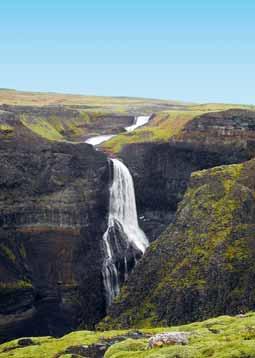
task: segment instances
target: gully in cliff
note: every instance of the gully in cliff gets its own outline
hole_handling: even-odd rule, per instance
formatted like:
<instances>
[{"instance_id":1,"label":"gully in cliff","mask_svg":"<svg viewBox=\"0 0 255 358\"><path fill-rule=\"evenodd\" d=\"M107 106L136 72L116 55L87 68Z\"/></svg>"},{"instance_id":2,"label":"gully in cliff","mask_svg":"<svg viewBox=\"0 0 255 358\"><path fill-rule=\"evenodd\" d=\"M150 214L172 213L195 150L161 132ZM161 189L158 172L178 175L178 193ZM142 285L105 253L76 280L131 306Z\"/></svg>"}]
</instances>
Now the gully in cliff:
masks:
<instances>
[{"instance_id":1,"label":"gully in cliff","mask_svg":"<svg viewBox=\"0 0 255 358\"><path fill-rule=\"evenodd\" d=\"M140 228L138 222L135 195L133 180L128 168L120 161L116 159L111 159L113 167L113 179L110 191L110 199L108 223L108 227L103 237L103 246L105 258L102 271L106 297L107 306L111 305L114 298L118 295L120 288L121 265L121 261L124 261L124 281L128 274L127 256L132 250L134 259L134 265L136 261L135 257L136 253L143 254L149 245L149 241L144 233Z\"/></svg>"}]
</instances>

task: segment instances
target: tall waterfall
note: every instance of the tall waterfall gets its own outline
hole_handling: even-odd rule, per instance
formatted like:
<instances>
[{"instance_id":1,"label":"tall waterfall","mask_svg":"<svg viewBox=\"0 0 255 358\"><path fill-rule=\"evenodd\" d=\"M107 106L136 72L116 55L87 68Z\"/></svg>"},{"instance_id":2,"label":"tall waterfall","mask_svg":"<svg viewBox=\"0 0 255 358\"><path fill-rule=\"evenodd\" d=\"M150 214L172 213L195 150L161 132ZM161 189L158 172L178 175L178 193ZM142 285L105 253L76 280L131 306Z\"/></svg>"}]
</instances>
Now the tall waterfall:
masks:
<instances>
[{"instance_id":1,"label":"tall waterfall","mask_svg":"<svg viewBox=\"0 0 255 358\"><path fill-rule=\"evenodd\" d=\"M116 251L119 252L123 246L130 248L143 254L149 245L148 239L144 233L140 228L138 222L134 186L132 177L127 167L120 161L116 159L112 159L113 167L113 181L110 190L110 202L108 223L108 227L103 237L103 240L105 259L103 267L103 277L106 294L107 307L111 304L113 300L118 294L120 289L119 274L116 264ZM121 239L124 243L118 242L115 236L113 241L111 237L111 233L115 227L120 228L125 235L121 235ZM128 274L127 261L127 257L124 255L123 259L124 263L124 276L126 280Z\"/></svg>"}]
</instances>

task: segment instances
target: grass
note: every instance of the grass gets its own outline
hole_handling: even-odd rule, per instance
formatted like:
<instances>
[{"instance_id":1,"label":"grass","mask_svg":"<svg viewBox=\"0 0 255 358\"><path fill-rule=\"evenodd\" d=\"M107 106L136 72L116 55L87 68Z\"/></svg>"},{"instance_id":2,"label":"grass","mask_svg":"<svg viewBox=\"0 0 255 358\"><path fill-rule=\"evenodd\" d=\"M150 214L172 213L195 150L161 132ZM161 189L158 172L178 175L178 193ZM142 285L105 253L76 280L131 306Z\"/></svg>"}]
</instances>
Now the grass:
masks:
<instances>
[{"instance_id":1,"label":"grass","mask_svg":"<svg viewBox=\"0 0 255 358\"><path fill-rule=\"evenodd\" d=\"M6 282L0 282L0 294L6 294L11 293L16 290L31 289L32 289L32 285L31 282L26 281L22 280L17 280L19 281L4 283Z\"/></svg>"},{"instance_id":2,"label":"grass","mask_svg":"<svg viewBox=\"0 0 255 358\"><path fill-rule=\"evenodd\" d=\"M11 125L4 123L0 123L0 136L6 138L12 137L14 133L14 129Z\"/></svg>"},{"instance_id":3,"label":"grass","mask_svg":"<svg viewBox=\"0 0 255 358\"><path fill-rule=\"evenodd\" d=\"M2 243L0 243L0 254L4 255L6 257L11 261L13 262L17 259L16 258L11 249L7 246Z\"/></svg>"},{"instance_id":4,"label":"grass","mask_svg":"<svg viewBox=\"0 0 255 358\"><path fill-rule=\"evenodd\" d=\"M0 123L0 131L7 132L11 132L13 131L13 127L8 124L2 123Z\"/></svg>"},{"instance_id":5,"label":"grass","mask_svg":"<svg viewBox=\"0 0 255 358\"><path fill-rule=\"evenodd\" d=\"M233 108L255 110L255 106L224 104L206 104L202 105L195 105L187 106L185 110L175 110L159 112L148 124L130 133L123 133L104 143L102 147L109 152L116 153L120 152L125 145L135 143L166 142L179 133L185 125L187 123L196 117L209 112L214 112L226 110Z\"/></svg>"},{"instance_id":6,"label":"grass","mask_svg":"<svg viewBox=\"0 0 255 358\"><path fill-rule=\"evenodd\" d=\"M79 108L80 116L73 118L66 118L59 116L44 118L34 117L29 119L27 116L23 119L23 123L38 135L49 140L81 140L87 133L86 125L100 114L149 114L156 113L156 115L149 124L131 133L124 133L103 144L103 148L110 152L117 153L127 144L135 143L154 142L166 142L180 131L187 122L191 120L196 116L212 111L219 111L234 108L255 109L255 106L231 104L219 104L215 103L203 104L190 104L178 101L125 97L88 96L71 94L48 93L15 91L15 90L2 89L0 92L0 104L31 106L62 106ZM11 128L0 128L0 134L7 136L11 136ZM95 134L101 134L96 131Z\"/></svg>"},{"instance_id":7,"label":"grass","mask_svg":"<svg viewBox=\"0 0 255 358\"><path fill-rule=\"evenodd\" d=\"M63 136L59 133L55 127L49 123L46 119L42 119L42 118L35 121L32 121L28 119L24 114L21 119L22 124L33 131L35 133L41 137L45 138L52 141L57 141L64 140Z\"/></svg>"},{"instance_id":8,"label":"grass","mask_svg":"<svg viewBox=\"0 0 255 358\"><path fill-rule=\"evenodd\" d=\"M99 110L111 112L118 112L120 113L133 111L138 109L142 111L141 113L152 113L151 109L152 107L156 108L162 106L184 106L183 102L169 100L149 99L145 98L127 97L94 96L89 96L74 94L48 93L46 92L30 92L2 89L0 92L0 104L19 105L42 106L54 105L77 106L84 106L90 111L99 111Z\"/></svg>"},{"instance_id":9,"label":"grass","mask_svg":"<svg viewBox=\"0 0 255 358\"><path fill-rule=\"evenodd\" d=\"M65 351L68 347L76 345L88 345L93 344L99 342L100 338L110 338L120 334L124 334L128 331L112 331L101 333L103 332L82 331L78 331L69 334L59 339L55 339L51 337L41 337L33 338L34 345L28 347L22 348L18 348L10 351L9 349L17 347L17 340L12 341L4 344L0 346L0 357L4 357L31 358L52 358L56 354Z\"/></svg>"},{"instance_id":10,"label":"grass","mask_svg":"<svg viewBox=\"0 0 255 358\"><path fill-rule=\"evenodd\" d=\"M146 333L153 334L172 331L184 331L190 333L190 337L189 344L185 346L168 346L161 348L147 349L148 339L140 339L138 340L128 339L120 343L115 344L106 351L105 358L205 358L209 357L214 358L255 358L255 313L249 313L247 314L234 317L228 316L224 316L190 324L176 327L146 329L140 330ZM110 338L125 334L129 331L120 331L96 332L85 331L73 332L59 339L55 339L51 337L43 337L33 338L35 345L22 348L17 348L17 340L0 345L0 357L7 358L11 357L16 358L52 358L57 354L65 351L69 346L82 345L89 345L98 342L103 338Z\"/></svg>"},{"instance_id":11,"label":"grass","mask_svg":"<svg viewBox=\"0 0 255 358\"><path fill-rule=\"evenodd\" d=\"M25 126L38 135L46 139L53 141L61 141L71 139L78 139L83 136L86 132L85 126L92 120L88 114L84 112L81 112L80 115L74 118L71 118L53 115L45 118L33 116L21 115L21 121Z\"/></svg>"},{"instance_id":12,"label":"grass","mask_svg":"<svg viewBox=\"0 0 255 358\"><path fill-rule=\"evenodd\" d=\"M255 356L255 316L253 312L243 317L237 317L223 316L218 318L205 321L177 327L165 328L152 329L143 330L147 333L159 333L165 331L185 331L190 333L190 343L186 346L170 346L162 348L156 348L151 350L147 350L147 340L141 340L137 341L129 340L113 345L106 353L105 358L120 358L124 357L149 358L200 358L204 357L221 358L251 358Z\"/></svg>"},{"instance_id":13,"label":"grass","mask_svg":"<svg viewBox=\"0 0 255 358\"><path fill-rule=\"evenodd\" d=\"M149 124L132 132L121 134L108 141L104 143L102 147L108 151L115 153L119 152L125 145L133 143L158 142L166 142L175 135L177 135L185 125L188 122L197 116L204 112L199 111L176 111L160 112L151 120Z\"/></svg>"},{"instance_id":14,"label":"grass","mask_svg":"<svg viewBox=\"0 0 255 358\"><path fill-rule=\"evenodd\" d=\"M215 103L206 103L204 104L192 105L187 108L190 110L199 110L204 112L208 112L221 111L231 109L240 109L255 110L255 106L253 105L237 104L233 104Z\"/></svg>"}]
</instances>

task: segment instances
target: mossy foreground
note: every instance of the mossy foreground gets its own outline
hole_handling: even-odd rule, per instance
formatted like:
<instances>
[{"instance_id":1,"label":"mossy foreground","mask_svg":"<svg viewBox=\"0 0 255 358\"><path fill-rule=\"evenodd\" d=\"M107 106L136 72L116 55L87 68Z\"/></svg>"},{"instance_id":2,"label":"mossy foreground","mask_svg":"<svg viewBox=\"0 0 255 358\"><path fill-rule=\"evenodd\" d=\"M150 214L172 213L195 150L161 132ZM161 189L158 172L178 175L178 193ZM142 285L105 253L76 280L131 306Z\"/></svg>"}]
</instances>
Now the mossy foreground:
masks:
<instances>
[{"instance_id":1,"label":"mossy foreground","mask_svg":"<svg viewBox=\"0 0 255 358\"><path fill-rule=\"evenodd\" d=\"M153 334L170 331L185 331L190 333L190 337L189 344L185 346L168 346L161 348L147 349L148 339L127 339L110 347L105 354L105 358L121 358L125 357L150 358L198 358L202 357L223 358L251 358L255 357L255 313L250 313L233 317L229 316L223 316L216 318L177 327L145 329L140 331L147 334ZM0 357L4 357L31 358L71 357L73 355L64 353L71 346L91 345L99 342L103 340L126 334L131 331L115 330L117 331L100 332L80 331L69 334L59 339L55 339L51 337L44 337L32 338L34 344L26 347L18 347L18 340L17 340L0 345Z\"/></svg>"}]
</instances>

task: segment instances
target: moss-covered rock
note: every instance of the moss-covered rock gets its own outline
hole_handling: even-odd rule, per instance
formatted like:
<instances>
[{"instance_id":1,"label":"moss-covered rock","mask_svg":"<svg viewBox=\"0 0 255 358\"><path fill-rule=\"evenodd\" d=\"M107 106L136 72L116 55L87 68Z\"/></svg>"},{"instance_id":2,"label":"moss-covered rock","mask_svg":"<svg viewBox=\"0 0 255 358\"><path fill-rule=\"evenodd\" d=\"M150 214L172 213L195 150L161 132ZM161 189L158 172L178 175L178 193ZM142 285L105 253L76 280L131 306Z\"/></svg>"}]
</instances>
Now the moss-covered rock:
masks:
<instances>
[{"instance_id":1,"label":"moss-covered rock","mask_svg":"<svg viewBox=\"0 0 255 358\"><path fill-rule=\"evenodd\" d=\"M171 132L173 137L163 142L159 140L154 142L134 143L125 145L118 154L124 161L132 173L135 185L138 210L141 220L140 224L150 239L155 241L173 219L178 204L182 199L189 183L190 177L192 172L226 164L233 164L246 161L255 156L255 112L238 109L230 110L197 115L194 119L189 112L173 112L157 114L142 130L146 131L153 127L156 131L163 128L166 135ZM130 134L140 134L139 130ZM110 145L111 142L106 142L105 146Z\"/></svg>"},{"instance_id":2,"label":"moss-covered rock","mask_svg":"<svg viewBox=\"0 0 255 358\"><path fill-rule=\"evenodd\" d=\"M22 124L40 137L44 138L51 141L83 141L89 137L104 134L112 134L124 131L124 127L132 124L134 119L134 115L112 113L105 109L101 111L93 111L83 107L75 107L62 105L48 106L46 105L42 106L8 105L0 105L0 138L5 137L12 137L15 129L10 120L8 122L6 119L11 117L21 121ZM1 120L4 116L5 120Z\"/></svg>"},{"instance_id":3,"label":"moss-covered rock","mask_svg":"<svg viewBox=\"0 0 255 358\"><path fill-rule=\"evenodd\" d=\"M183 133L186 133L185 140L191 139L192 142L197 139L201 142L213 143L219 136L226 141L233 141L232 133L235 138L240 137L244 138L249 131L249 123L252 125L255 113L255 106L227 105L209 105L207 106L200 105L187 107L184 109L173 110L156 113L151 119L147 125L137 129L133 132L123 133L102 144L104 149L113 153L119 153L128 145L140 143L162 143L170 141L173 138L184 138ZM187 135L189 131L191 135L189 139ZM243 125L246 120L246 126Z\"/></svg>"},{"instance_id":4,"label":"moss-covered rock","mask_svg":"<svg viewBox=\"0 0 255 358\"><path fill-rule=\"evenodd\" d=\"M137 129L132 132L123 133L118 135L112 139L102 144L102 147L107 151L114 153L118 153L126 146L131 144L140 143L149 143L166 142L170 140L173 136L178 134L185 125L187 123L191 120L202 113L199 111L180 111L182 110L175 111L171 111L158 113L153 116L147 125Z\"/></svg>"},{"instance_id":5,"label":"moss-covered rock","mask_svg":"<svg viewBox=\"0 0 255 358\"><path fill-rule=\"evenodd\" d=\"M255 354L255 313L250 313L234 317L226 316L215 318L205 321L177 327L171 327L148 329L141 330L136 340L131 337L136 335L131 331L112 331L96 332L84 331L74 332L58 339L50 337L43 337L20 339L16 340L0 345L0 357L7 358L7 357L20 358L73 357L72 352L77 352L77 356L86 356L87 350L93 352L93 348L103 347L107 341L109 346L104 356L104 349L100 356L99 352L92 357L109 358L205 358L252 358ZM180 331L189 333L189 342L186 346L177 345L158 348L148 349L148 342L150 335L166 332L172 332Z\"/></svg>"},{"instance_id":6,"label":"moss-covered rock","mask_svg":"<svg viewBox=\"0 0 255 358\"><path fill-rule=\"evenodd\" d=\"M254 239L255 221L255 159L242 164L218 167L208 170L193 173L189 188L179 206L174 223L168 227L159 240L153 243L123 289L119 298L109 311L109 316L104 320L106 327L123 327L180 323L202 319L220 314L244 312L255 307L255 243Z\"/></svg>"}]
</instances>

